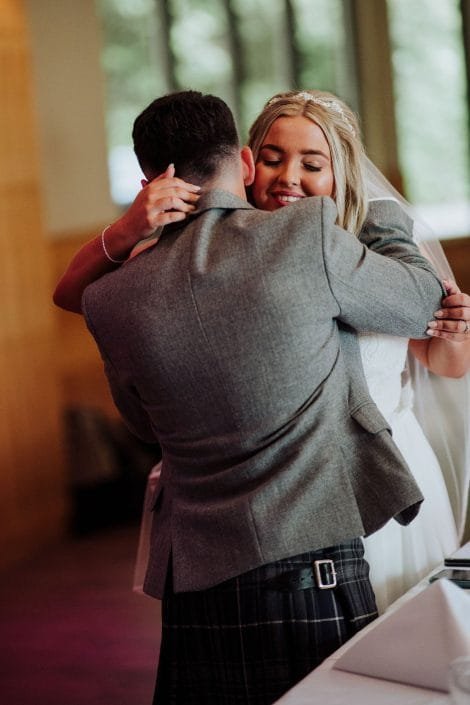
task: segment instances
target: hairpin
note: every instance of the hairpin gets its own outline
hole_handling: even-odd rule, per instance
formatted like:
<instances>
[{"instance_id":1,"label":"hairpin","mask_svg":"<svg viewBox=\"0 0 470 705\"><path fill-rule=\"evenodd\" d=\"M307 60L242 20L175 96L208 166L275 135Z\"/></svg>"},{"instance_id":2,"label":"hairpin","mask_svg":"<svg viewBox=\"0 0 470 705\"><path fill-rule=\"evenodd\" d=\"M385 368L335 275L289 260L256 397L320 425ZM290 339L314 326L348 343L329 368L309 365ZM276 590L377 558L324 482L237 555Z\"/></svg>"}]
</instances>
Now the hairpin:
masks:
<instances>
[{"instance_id":1,"label":"hairpin","mask_svg":"<svg viewBox=\"0 0 470 705\"><path fill-rule=\"evenodd\" d=\"M282 100L301 99L307 102L312 102L325 108L333 110L341 116L344 121L347 128L351 133L355 135L355 131L354 128L341 105L337 100L319 97L313 95L306 91L301 91L293 95L287 95L283 94L275 96L268 101L267 106L271 105Z\"/></svg>"}]
</instances>

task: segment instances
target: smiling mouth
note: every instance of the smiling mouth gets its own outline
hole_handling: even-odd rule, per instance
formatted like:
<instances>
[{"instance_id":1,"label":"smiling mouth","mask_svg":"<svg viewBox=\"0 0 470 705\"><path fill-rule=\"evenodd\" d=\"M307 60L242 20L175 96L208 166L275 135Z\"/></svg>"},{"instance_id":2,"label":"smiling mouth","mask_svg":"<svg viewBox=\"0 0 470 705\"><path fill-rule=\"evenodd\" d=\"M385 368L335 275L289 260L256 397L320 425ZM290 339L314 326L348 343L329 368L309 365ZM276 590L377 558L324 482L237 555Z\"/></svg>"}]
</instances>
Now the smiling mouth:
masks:
<instances>
[{"instance_id":1,"label":"smiling mouth","mask_svg":"<svg viewBox=\"0 0 470 705\"><path fill-rule=\"evenodd\" d=\"M272 194L272 196L277 202L289 204L300 200L304 197L300 195L290 195L275 193Z\"/></svg>"}]
</instances>

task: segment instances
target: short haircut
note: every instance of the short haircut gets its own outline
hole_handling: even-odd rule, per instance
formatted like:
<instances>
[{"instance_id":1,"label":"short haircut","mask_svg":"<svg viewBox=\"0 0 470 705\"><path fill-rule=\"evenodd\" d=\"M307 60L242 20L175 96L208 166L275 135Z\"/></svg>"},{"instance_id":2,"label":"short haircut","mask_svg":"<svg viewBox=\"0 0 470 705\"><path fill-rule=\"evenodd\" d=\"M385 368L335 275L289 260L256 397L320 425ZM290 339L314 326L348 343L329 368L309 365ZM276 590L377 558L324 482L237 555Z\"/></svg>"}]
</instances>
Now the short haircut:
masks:
<instances>
[{"instance_id":1,"label":"short haircut","mask_svg":"<svg viewBox=\"0 0 470 705\"><path fill-rule=\"evenodd\" d=\"M210 180L216 173L222 160L233 155L239 148L239 140L232 112L224 101L215 96L194 91L182 91L163 96L153 101L135 120L132 134L135 154L143 171L147 178L153 178L164 171L171 162L175 165L176 174L186 179Z\"/></svg>"}]
</instances>

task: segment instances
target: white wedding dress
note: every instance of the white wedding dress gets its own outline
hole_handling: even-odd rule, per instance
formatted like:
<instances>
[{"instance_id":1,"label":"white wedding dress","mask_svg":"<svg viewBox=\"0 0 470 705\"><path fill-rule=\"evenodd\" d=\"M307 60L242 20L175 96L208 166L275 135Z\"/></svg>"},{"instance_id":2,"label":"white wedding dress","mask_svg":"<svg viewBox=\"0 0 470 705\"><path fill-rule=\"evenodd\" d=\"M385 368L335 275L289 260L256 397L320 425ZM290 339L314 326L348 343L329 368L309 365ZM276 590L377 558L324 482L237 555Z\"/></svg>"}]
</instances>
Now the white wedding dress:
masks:
<instances>
[{"instance_id":1,"label":"white wedding dress","mask_svg":"<svg viewBox=\"0 0 470 705\"><path fill-rule=\"evenodd\" d=\"M376 596L379 613L383 612L390 604L442 562L444 557L455 551L459 544L458 534L444 478L437 459L413 411L413 392L410 379L406 379L407 339L383 335L363 333L358 335L364 370L370 394L391 427L394 441L407 462L424 498L419 514L408 526L401 526L394 520L389 521L384 527L364 540L366 557L370 565L370 577Z\"/></svg>"}]
</instances>

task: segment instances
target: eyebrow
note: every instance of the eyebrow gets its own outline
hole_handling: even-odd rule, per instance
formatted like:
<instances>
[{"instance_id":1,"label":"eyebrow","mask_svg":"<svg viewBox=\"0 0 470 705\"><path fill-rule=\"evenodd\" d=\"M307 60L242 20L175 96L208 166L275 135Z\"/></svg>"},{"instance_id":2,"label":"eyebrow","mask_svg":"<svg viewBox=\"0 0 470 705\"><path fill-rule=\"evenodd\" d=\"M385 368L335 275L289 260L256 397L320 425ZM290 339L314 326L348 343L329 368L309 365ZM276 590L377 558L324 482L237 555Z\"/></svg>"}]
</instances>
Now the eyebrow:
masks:
<instances>
[{"instance_id":1,"label":"eyebrow","mask_svg":"<svg viewBox=\"0 0 470 705\"><path fill-rule=\"evenodd\" d=\"M303 155L318 155L323 157L329 161L330 160L327 154L326 154L320 150L302 150L299 152ZM268 150L274 151L281 154L286 151L276 145L272 144L265 144L260 147L260 152L265 149L270 149Z\"/></svg>"}]
</instances>

